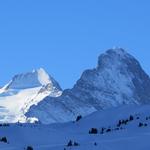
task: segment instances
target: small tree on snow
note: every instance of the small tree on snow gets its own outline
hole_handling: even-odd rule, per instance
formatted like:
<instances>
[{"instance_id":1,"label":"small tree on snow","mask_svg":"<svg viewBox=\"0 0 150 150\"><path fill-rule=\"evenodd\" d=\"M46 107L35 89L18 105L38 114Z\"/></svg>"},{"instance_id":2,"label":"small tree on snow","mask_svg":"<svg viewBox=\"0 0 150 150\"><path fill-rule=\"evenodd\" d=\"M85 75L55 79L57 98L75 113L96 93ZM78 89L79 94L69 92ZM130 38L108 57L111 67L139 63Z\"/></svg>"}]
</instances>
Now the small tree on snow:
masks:
<instances>
[{"instance_id":1,"label":"small tree on snow","mask_svg":"<svg viewBox=\"0 0 150 150\"><path fill-rule=\"evenodd\" d=\"M73 146L73 144L71 140L70 140L67 145L68 147Z\"/></svg>"}]
</instances>

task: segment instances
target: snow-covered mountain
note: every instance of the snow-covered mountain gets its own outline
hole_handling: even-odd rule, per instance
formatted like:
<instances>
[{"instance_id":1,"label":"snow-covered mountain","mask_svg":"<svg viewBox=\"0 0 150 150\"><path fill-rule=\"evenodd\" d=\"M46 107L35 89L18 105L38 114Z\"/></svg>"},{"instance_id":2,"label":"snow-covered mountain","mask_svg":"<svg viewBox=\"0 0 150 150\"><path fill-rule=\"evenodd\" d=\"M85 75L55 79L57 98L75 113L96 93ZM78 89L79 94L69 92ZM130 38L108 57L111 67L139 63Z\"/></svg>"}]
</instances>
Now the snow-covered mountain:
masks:
<instances>
[{"instance_id":1,"label":"snow-covered mountain","mask_svg":"<svg viewBox=\"0 0 150 150\"><path fill-rule=\"evenodd\" d=\"M34 118L30 119L31 118L26 118L25 115L24 115L33 104L35 105L45 98L47 96L56 97L61 95L62 91L59 85L52 77L48 75L44 69L40 68L40 69L27 73L14 76L12 80L5 86L0 90L0 122L19 122L17 121L24 122L29 121L31 122L35 120Z\"/></svg>"},{"instance_id":2,"label":"snow-covered mountain","mask_svg":"<svg viewBox=\"0 0 150 150\"><path fill-rule=\"evenodd\" d=\"M137 60L122 49L118 48L116 49L111 49L107 51L99 57L97 67L93 69L84 71L81 77L77 82L72 89L62 91L58 83L42 69L36 70L30 73L15 76L7 85L0 89L0 123L0 132L0 149L5 150L28 150L32 149L41 150L98 150L121 150L150 150L150 144L149 140L150 136L150 78L143 70ZM5 122L33 122L37 120L45 124L37 122L33 124L23 123L8 124ZM70 120L75 120L78 115L82 115L75 122Z\"/></svg>"},{"instance_id":3,"label":"snow-covered mountain","mask_svg":"<svg viewBox=\"0 0 150 150\"><path fill-rule=\"evenodd\" d=\"M71 120L75 120L77 116L81 115L84 116L88 115L98 110L101 110L126 104L145 104L150 103L150 78L144 71L137 60L131 55L121 48L117 48L113 49L109 49L104 53L99 56L97 66L93 69L91 69L84 71L80 79L76 83L73 88L62 91L58 83L49 75L42 68L31 72L14 76L10 82L2 88L0 90L0 122L33 122L36 120L46 124L60 122L66 122Z\"/></svg>"},{"instance_id":4,"label":"snow-covered mountain","mask_svg":"<svg viewBox=\"0 0 150 150\"><path fill-rule=\"evenodd\" d=\"M33 117L38 118L41 122L46 123L59 122L63 122L76 119L75 118L79 115L85 116L95 111L118 106L126 104L145 104L150 103L150 80L149 76L145 73L137 60L123 49L121 48L117 48L113 49L108 49L105 53L100 55L98 59L98 64L96 68L89 70L84 71L81 77L77 82L73 88L64 91L61 96L55 98L47 97L36 105L33 105L26 114L29 117Z\"/></svg>"}]
</instances>

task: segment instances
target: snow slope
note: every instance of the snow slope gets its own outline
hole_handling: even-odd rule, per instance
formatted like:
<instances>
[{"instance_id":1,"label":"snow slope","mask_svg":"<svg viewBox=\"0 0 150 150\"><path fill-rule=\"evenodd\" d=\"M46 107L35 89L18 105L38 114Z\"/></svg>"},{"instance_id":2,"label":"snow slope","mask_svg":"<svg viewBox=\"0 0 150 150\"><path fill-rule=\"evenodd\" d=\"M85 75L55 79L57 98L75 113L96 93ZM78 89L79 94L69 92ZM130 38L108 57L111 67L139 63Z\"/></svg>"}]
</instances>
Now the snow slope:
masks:
<instances>
[{"instance_id":1,"label":"snow slope","mask_svg":"<svg viewBox=\"0 0 150 150\"><path fill-rule=\"evenodd\" d=\"M22 150L29 145L33 147L36 150L65 150L63 149L70 150L100 150L98 149L107 150L134 150L132 149L141 150L150 150L150 144L149 140L150 136L150 106L148 105L139 106L131 105L127 105L121 107L108 109L103 111L99 111L92 114L78 121L79 122L60 123L48 125L36 124L12 124L8 126L0 126L1 132L1 137L6 136L10 144L5 144L0 141L0 148L4 150ZM127 124L123 124L117 127L119 120L129 120L131 114L133 116L133 120L128 122ZM77 142L80 146L76 146L68 147L66 146L70 140ZM98 132L97 134L89 134L89 130L92 128L97 128ZM146 126L139 127L140 122L148 125ZM103 135L101 132L102 127L105 128ZM111 131L107 133L107 129L111 129ZM115 128L119 128L118 130Z\"/></svg>"},{"instance_id":2,"label":"snow slope","mask_svg":"<svg viewBox=\"0 0 150 150\"><path fill-rule=\"evenodd\" d=\"M137 60L123 49L121 48L117 48L113 49L108 49L105 53L100 55L98 59L98 64L96 68L84 71L81 77L77 82L72 89L64 90L63 94L59 97L55 98L47 97L42 101L35 106L33 105L29 110L26 115L29 117L34 117L39 118L40 121L44 123L63 122L76 119L75 118L79 115L85 116L95 111L105 109L122 105L127 104L145 104L150 103L150 79L148 75L144 71Z\"/></svg>"},{"instance_id":3,"label":"snow slope","mask_svg":"<svg viewBox=\"0 0 150 150\"><path fill-rule=\"evenodd\" d=\"M39 70L33 70L35 71L29 73L17 75L5 86L1 89L0 94L0 122L15 122L19 121L21 122L32 121L30 122L35 121L33 117L31 121L30 118L26 118L25 115L24 115L33 104L35 105L42 100L47 96L55 97L60 96L62 92L60 87L56 81L51 77L42 69L37 69Z\"/></svg>"}]
</instances>

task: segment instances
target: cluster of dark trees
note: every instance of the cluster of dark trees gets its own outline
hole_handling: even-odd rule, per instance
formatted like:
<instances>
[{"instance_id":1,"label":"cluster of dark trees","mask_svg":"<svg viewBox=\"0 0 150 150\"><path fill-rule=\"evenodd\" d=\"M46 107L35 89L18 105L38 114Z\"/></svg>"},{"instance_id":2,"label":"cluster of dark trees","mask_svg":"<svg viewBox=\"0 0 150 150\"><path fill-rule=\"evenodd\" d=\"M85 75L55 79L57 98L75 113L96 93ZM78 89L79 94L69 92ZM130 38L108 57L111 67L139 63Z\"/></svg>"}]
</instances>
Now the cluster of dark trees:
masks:
<instances>
[{"instance_id":1,"label":"cluster of dark trees","mask_svg":"<svg viewBox=\"0 0 150 150\"><path fill-rule=\"evenodd\" d=\"M0 137L0 142L7 143L8 143L8 141L6 137L2 137L1 139Z\"/></svg>"},{"instance_id":2,"label":"cluster of dark trees","mask_svg":"<svg viewBox=\"0 0 150 150\"><path fill-rule=\"evenodd\" d=\"M101 134L107 133L112 131L114 129L109 128L111 127L107 128L103 128L103 126L100 130L100 135ZM92 128L89 130L89 134L98 134L99 132L99 130L96 128Z\"/></svg>"},{"instance_id":3,"label":"cluster of dark trees","mask_svg":"<svg viewBox=\"0 0 150 150\"><path fill-rule=\"evenodd\" d=\"M147 123L139 122L138 127L147 127L149 125ZM145 119L146 121L149 120L150 120L150 116L147 116Z\"/></svg>"},{"instance_id":4,"label":"cluster of dark trees","mask_svg":"<svg viewBox=\"0 0 150 150\"><path fill-rule=\"evenodd\" d=\"M131 114L128 119L124 119L120 120L119 121L117 125L117 127L120 127L122 125L126 125L130 122L134 120L134 118Z\"/></svg>"},{"instance_id":5,"label":"cluster of dark trees","mask_svg":"<svg viewBox=\"0 0 150 150\"><path fill-rule=\"evenodd\" d=\"M138 126L139 127L145 127L149 125L146 123L142 123L140 122Z\"/></svg>"},{"instance_id":6,"label":"cluster of dark trees","mask_svg":"<svg viewBox=\"0 0 150 150\"><path fill-rule=\"evenodd\" d=\"M71 140L70 140L67 145L67 147L77 146L81 146L78 144L80 143L74 142ZM99 145L95 142L94 141L94 146L95 146ZM66 150L66 148L63 149ZM32 148L32 150L33 150L33 149Z\"/></svg>"},{"instance_id":7,"label":"cluster of dark trees","mask_svg":"<svg viewBox=\"0 0 150 150\"><path fill-rule=\"evenodd\" d=\"M150 116L149 116L145 118L147 119L145 120L150 120Z\"/></svg>"},{"instance_id":8,"label":"cluster of dark trees","mask_svg":"<svg viewBox=\"0 0 150 150\"><path fill-rule=\"evenodd\" d=\"M93 128L92 127L89 131L89 134L98 134L98 133L102 134L110 132L116 130L120 130L125 129L121 126L126 125L130 122L131 122L136 119L137 120L141 119L140 118L139 116L135 117L132 115L130 115L127 119L123 119L119 120L116 126L117 127L113 129L110 127L106 128L102 127L101 129ZM145 127L149 125L146 123L139 122L138 127ZM145 118L146 120L150 120L150 116L149 116Z\"/></svg>"},{"instance_id":9,"label":"cluster of dark trees","mask_svg":"<svg viewBox=\"0 0 150 150\"><path fill-rule=\"evenodd\" d=\"M11 125L7 123L6 123L2 123L1 122L0 127L7 127Z\"/></svg>"},{"instance_id":10,"label":"cluster of dark trees","mask_svg":"<svg viewBox=\"0 0 150 150\"><path fill-rule=\"evenodd\" d=\"M67 147L75 146L79 146L79 143L78 143L74 141L70 140L67 145Z\"/></svg>"},{"instance_id":11,"label":"cluster of dark trees","mask_svg":"<svg viewBox=\"0 0 150 150\"><path fill-rule=\"evenodd\" d=\"M92 128L89 130L89 134L97 134L98 133L98 129L96 128Z\"/></svg>"},{"instance_id":12,"label":"cluster of dark trees","mask_svg":"<svg viewBox=\"0 0 150 150\"><path fill-rule=\"evenodd\" d=\"M116 130L120 130L125 129L121 126L124 125L126 125L130 122L134 120L134 118L131 114L129 117L130 118L119 120L116 126L118 126L114 129L113 129L110 127L104 128L106 127L102 127L100 130L96 128L92 128L89 130L89 134L98 134L100 131L100 134L102 134L110 132Z\"/></svg>"}]
</instances>

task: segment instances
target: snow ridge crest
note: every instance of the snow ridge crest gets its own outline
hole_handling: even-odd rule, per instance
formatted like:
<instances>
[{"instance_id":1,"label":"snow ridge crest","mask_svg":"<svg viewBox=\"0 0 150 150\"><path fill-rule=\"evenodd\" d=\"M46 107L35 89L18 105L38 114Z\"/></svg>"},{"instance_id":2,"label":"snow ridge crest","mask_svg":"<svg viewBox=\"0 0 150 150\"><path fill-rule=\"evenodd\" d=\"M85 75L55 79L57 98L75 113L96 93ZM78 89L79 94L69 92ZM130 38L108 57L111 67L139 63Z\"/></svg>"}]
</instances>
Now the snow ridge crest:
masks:
<instances>
[{"instance_id":1,"label":"snow ridge crest","mask_svg":"<svg viewBox=\"0 0 150 150\"><path fill-rule=\"evenodd\" d=\"M40 69L34 70L31 72L29 72L21 74L15 75L12 79L7 86L7 89L21 89L32 88L42 86L46 86L47 84L51 84L53 86L58 86L54 84L57 82L42 68L38 68Z\"/></svg>"}]
</instances>

